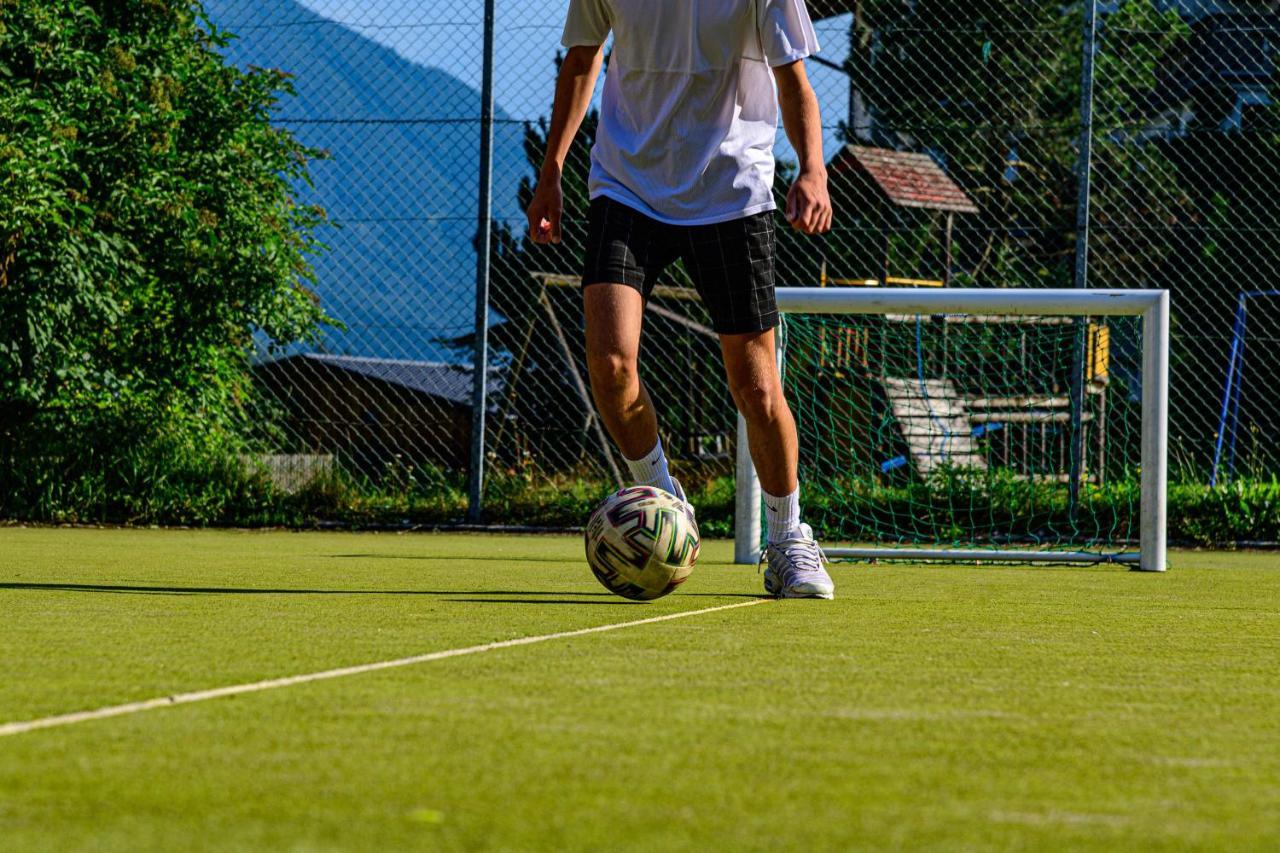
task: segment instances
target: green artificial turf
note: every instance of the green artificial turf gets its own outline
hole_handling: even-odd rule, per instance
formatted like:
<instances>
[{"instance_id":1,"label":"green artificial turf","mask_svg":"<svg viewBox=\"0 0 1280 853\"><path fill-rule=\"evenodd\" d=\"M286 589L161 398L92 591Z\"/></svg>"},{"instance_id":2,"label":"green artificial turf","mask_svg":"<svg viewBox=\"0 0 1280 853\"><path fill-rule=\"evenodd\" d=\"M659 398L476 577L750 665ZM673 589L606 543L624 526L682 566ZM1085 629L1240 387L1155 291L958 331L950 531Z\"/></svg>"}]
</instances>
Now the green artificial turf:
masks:
<instances>
[{"instance_id":1,"label":"green artificial turf","mask_svg":"<svg viewBox=\"0 0 1280 853\"><path fill-rule=\"evenodd\" d=\"M1166 576L1117 569L861 565L835 566L836 602L777 602L0 738L0 849L431 849L574 850L955 848L1273 849L1280 837L1280 555L1177 553ZM707 542L701 566L678 594L652 604L635 604L605 595L585 569L575 537L62 530L0 528L0 723L287 675L749 601L760 589L754 570L728 565L729 543Z\"/></svg>"}]
</instances>

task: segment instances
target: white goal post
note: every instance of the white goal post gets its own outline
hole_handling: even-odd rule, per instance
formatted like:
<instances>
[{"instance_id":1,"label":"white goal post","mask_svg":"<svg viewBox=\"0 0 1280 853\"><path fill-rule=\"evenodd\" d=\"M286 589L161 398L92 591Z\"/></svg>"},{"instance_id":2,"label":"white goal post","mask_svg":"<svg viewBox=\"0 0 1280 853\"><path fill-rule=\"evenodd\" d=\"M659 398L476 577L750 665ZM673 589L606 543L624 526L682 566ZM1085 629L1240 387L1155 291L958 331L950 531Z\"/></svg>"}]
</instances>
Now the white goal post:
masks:
<instances>
[{"instance_id":1,"label":"white goal post","mask_svg":"<svg viewBox=\"0 0 1280 853\"><path fill-rule=\"evenodd\" d=\"M1169 343L1169 293L1159 290L915 288L778 288L777 297L780 312L800 314L913 315L1142 316L1142 389L1140 551L1104 557L1081 551L868 547L825 549L830 558L927 560L988 560L1018 562L1097 562L1101 560L1130 564L1143 571L1164 571L1167 566L1166 520L1167 486ZM749 452L744 421L739 416L737 451L735 523L735 562L750 564L759 562L761 537L761 490Z\"/></svg>"}]
</instances>

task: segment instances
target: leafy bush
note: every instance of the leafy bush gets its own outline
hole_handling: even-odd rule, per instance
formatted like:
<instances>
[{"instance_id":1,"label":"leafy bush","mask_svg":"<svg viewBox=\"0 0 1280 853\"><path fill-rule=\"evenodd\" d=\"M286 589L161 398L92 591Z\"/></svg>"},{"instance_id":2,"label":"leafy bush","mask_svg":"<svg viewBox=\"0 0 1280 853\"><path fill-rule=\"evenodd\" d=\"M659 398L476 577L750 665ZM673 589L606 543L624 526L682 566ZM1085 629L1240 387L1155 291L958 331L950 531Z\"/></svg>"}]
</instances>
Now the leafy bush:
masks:
<instances>
[{"instance_id":1,"label":"leafy bush","mask_svg":"<svg viewBox=\"0 0 1280 853\"><path fill-rule=\"evenodd\" d=\"M974 516L1012 528L1031 522L1046 528L1071 529L1065 490L1059 485L996 480L996 488L977 492L974 480L952 477L929 484L878 489L835 496L832 489L816 484L804 487L804 512L823 536L876 541L890 531L884 523L894 513L898 519L920 516L920 506L930 506L929 522L939 536L962 540L972 536ZM1253 481L1212 488L1198 483L1178 483L1169 488L1169 539L1179 545L1227 546L1280 541L1280 481ZM464 479L437 477L430 486L391 491L348 481L339 486L327 481L291 499L290 524L335 521L347 524L448 524L460 521L466 510L466 485ZM489 477L485 511L492 523L513 526L580 527L596 503L614 488L610 483L569 475L536 478L509 472L496 472ZM1137 536L1139 499L1136 482L1128 480L1084 490L1075 523L1081 529L1123 537L1128 530ZM705 537L733 536L734 479L726 476L685 484L698 513L699 528ZM879 519L882 524L858 527L859 520ZM949 515L942 510L949 505L956 511Z\"/></svg>"},{"instance_id":2,"label":"leafy bush","mask_svg":"<svg viewBox=\"0 0 1280 853\"><path fill-rule=\"evenodd\" d=\"M890 537L906 523L917 541L955 542L997 540L1087 545L1092 537L1105 541L1137 540L1141 500L1137 476L1084 487L1073 518L1064 485L1005 477L971 477L953 471L924 482L887 486L826 482L806 484L803 496L806 514L827 536L857 541L876 541ZM1168 499L1168 536L1176 544L1218 547L1280 541L1280 482L1253 480L1212 487L1192 481L1171 484Z\"/></svg>"},{"instance_id":3,"label":"leafy bush","mask_svg":"<svg viewBox=\"0 0 1280 853\"><path fill-rule=\"evenodd\" d=\"M324 317L305 286L324 211L297 203L293 190L316 154L270 123L272 106L291 89L281 71L235 69L217 51L228 39L205 19L199 3L182 0L4 0L0 10L0 386L0 516L203 522L241 517L247 497L263 487L230 460L243 445L241 423L250 396L246 358L255 330L272 342L310 339Z\"/></svg>"},{"instance_id":4,"label":"leafy bush","mask_svg":"<svg viewBox=\"0 0 1280 853\"><path fill-rule=\"evenodd\" d=\"M1238 481L1212 488L1196 484L1176 484L1170 487L1170 537L1176 541L1204 546L1269 542L1280 542L1280 480L1267 481Z\"/></svg>"}]
</instances>

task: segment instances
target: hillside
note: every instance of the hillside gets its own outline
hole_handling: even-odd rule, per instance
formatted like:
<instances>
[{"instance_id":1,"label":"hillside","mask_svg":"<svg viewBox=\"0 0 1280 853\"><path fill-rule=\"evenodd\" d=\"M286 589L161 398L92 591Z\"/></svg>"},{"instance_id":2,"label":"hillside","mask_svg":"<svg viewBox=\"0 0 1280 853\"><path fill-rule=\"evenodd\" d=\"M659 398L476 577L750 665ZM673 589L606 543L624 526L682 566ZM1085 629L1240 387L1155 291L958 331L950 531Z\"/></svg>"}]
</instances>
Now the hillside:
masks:
<instances>
[{"instance_id":1,"label":"hillside","mask_svg":"<svg viewBox=\"0 0 1280 853\"><path fill-rule=\"evenodd\" d=\"M388 49L289 0L206 0L206 9L216 25L238 35L227 54L236 64L280 68L294 75L298 95L281 103L278 121L309 145L327 150L332 158L314 165L315 189L305 196L325 207L341 227L325 235L332 252L316 261L318 292L327 311L348 326L348 332L331 332L322 348L339 354L435 360L446 355L432 339L459 334L471 328L476 257L473 245L477 188L479 92L442 71L411 62ZM520 125L496 124L494 211L500 217L515 217L518 178L525 170Z\"/></svg>"}]
</instances>

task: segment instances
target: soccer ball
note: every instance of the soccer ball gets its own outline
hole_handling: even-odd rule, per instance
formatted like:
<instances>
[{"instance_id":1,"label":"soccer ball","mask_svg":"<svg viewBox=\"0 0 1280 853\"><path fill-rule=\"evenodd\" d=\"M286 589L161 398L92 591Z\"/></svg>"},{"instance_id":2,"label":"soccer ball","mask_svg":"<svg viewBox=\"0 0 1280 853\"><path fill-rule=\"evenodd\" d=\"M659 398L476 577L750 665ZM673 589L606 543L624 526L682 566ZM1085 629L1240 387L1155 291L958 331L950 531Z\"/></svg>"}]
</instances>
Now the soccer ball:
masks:
<instances>
[{"instance_id":1,"label":"soccer ball","mask_svg":"<svg viewBox=\"0 0 1280 853\"><path fill-rule=\"evenodd\" d=\"M604 500L593 512L587 524L585 539L587 560L596 578L611 592L632 600L653 600L670 593L690 576L699 553L700 539L696 523L681 501L670 493L647 485L622 489Z\"/></svg>"}]
</instances>

